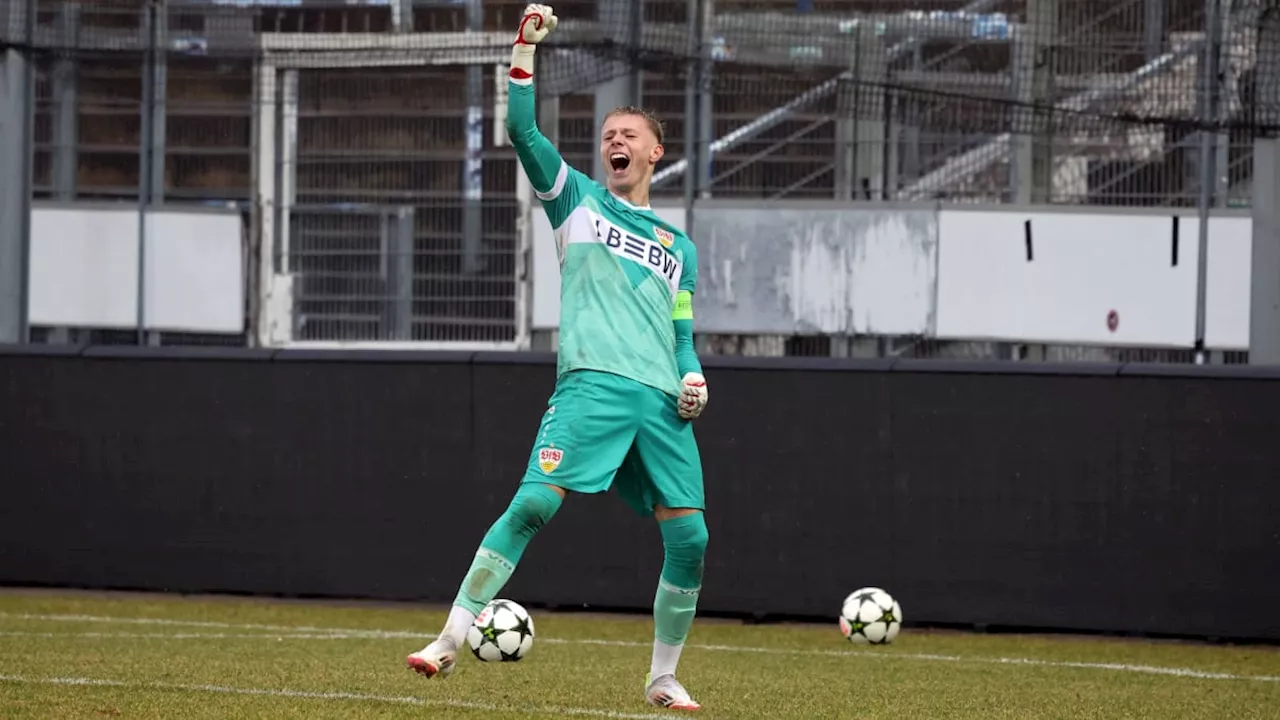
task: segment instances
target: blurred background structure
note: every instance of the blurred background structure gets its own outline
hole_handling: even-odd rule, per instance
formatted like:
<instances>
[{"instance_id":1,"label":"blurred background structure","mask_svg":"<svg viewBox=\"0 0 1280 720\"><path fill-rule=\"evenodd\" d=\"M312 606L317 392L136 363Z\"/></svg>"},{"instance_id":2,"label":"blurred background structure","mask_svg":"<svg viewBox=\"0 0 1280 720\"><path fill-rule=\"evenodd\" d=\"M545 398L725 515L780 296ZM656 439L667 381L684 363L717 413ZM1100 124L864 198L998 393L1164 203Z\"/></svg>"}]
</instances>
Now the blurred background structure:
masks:
<instances>
[{"instance_id":1,"label":"blurred background structure","mask_svg":"<svg viewBox=\"0 0 1280 720\"><path fill-rule=\"evenodd\" d=\"M1255 219L1255 159L1276 125L1259 107L1276 107L1276 31L1265 0L559 0L560 28L538 58L539 123L571 164L589 174L598 171L596 131L604 111L629 102L655 110L666 122L666 155L655 176L654 205L681 221L699 244L710 305L698 341L701 352L726 354L1244 362L1248 345L1212 342L1215 286L1248 284L1266 250L1252 249L1253 269L1217 280L1204 261L1208 217ZM539 322L538 210L504 135L505 62L525 0L0 0L0 40L4 45L0 259L10 339L38 342L553 349L554 322ZM1162 235L1157 264L1179 271L1178 342L982 332L963 337L939 332L947 274L907 269L900 283L884 270L911 264L912 232L924 233L916 264L939 263L938 236L948 243L944 208L1122 213L1172 222L1172 250ZM181 243L200 247L201 232L173 212L235 220L234 254L185 255L189 273L218 265L239 285L231 323L154 319L219 292L187 275L168 284L136 269L167 261ZM61 321L55 306L109 275L157 300L122 302L127 321ZM1019 219L1010 242L1021 262L1058 262L1041 226ZM94 256L94 235L119 233L137 244L131 255ZM1137 276L1095 280L1139 299L1158 296ZM923 302L920 319L898 322L865 304L895 304ZM1102 311L1113 335L1145 322L1145 311ZM882 245L894 223L898 248L885 264L849 269ZM803 307L814 286L828 286L843 300L817 310ZM13 265L22 252L64 286L53 283ZM64 214L76 208L115 211L109 221ZM1121 262L1104 254L1079 258L1079 267ZM738 212L774 213L776 228ZM860 232L862 245L831 249ZM810 239L782 237L802 224ZM1276 181L1268 154L1266 194ZM1091 295L1088 276L1072 292Z\"/></svg>"}]
</instances>

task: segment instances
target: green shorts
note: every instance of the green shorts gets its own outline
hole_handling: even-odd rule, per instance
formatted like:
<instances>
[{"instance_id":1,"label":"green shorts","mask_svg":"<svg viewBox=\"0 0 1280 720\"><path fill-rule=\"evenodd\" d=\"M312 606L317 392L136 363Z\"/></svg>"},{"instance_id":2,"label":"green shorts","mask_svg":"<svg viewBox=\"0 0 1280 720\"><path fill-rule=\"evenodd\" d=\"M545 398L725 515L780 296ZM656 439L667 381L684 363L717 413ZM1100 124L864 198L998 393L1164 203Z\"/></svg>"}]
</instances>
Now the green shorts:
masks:
<instances>
[{"instance_id":1,"label":"green shorts","mask_svg":"<svg viewBox=\"0 0 1280 720\"><path fill-rule=\"evenodd\" d=\"M705 509L702 468L692 424L678 416L676 399L653 387L610 373L577 369L560 377L539 427L522 482L542 482L576 493L601 493L615 485L624 501L641 516L651 516L657 503L669 508Z\"/></svg>"}]
</instances>

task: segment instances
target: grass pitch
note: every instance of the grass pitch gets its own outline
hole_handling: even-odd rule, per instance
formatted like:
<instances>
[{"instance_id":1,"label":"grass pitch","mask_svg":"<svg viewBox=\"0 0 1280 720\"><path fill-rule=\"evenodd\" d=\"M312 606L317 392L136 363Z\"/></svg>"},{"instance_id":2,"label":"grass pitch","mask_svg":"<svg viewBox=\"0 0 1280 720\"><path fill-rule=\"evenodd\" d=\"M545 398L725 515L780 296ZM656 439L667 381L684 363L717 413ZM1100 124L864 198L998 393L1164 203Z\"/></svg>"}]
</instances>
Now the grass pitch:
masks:
<instances>
[{"instance_id":1,"label":"grass pitch","mask_svg":"<svg viewBox=\"0 0 1280 720\"><path fill-rule=\"evenodd\" d=\"M446 608L377 604L303 602L214 597L0 590L0 718L504 718L668 718L683 714L645 706L641 692L650 657L651 625L647 618L533 611L538 635L530 655L520 663L484 664L467 655L449 680L423 680L403 665L404 656L425 644L444 622ZM696 623L678 675L704 707L694 718L924 718L931 719L1064 718L1280 718L1280 648L1065 636L987 635L907 627L892 646L869 648L852 646L830 625L757 625L702 619Z\"/></svg>"}]
</instances>

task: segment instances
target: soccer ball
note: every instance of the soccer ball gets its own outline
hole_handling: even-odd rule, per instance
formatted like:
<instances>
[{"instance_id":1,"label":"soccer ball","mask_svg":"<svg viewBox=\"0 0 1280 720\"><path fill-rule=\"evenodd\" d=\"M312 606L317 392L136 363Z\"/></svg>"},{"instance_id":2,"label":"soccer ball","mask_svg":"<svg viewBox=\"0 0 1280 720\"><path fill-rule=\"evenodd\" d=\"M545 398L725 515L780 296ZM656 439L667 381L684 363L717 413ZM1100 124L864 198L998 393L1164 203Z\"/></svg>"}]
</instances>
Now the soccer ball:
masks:
<instances>
[{"instance_id":1,"label":"soccer ball","mask_svg":"<svg viewBox=\"0 0 1280 720\"><path fill-rule=\"evenodd\" d=\"M887 644L892 642L900 632L903 616L899 603L885 590L875 587L866 587L855 591L844 599L839 619L839 626L842 633L850 642L857 644Z\"/></svg>"},{"instance_id":2,"label":"soccer ball","mask_svg":"<svg viewBox=\"0 0 1280 720\"><path fill-rule=\"evenodd\" d=\"M482 610L468 630L467 641L475 657L486 662L512 662L521 660L530 650L534 641L535 631L533 619L525 608L512 600L494 599Z\"/></svg>"}]
</instances>

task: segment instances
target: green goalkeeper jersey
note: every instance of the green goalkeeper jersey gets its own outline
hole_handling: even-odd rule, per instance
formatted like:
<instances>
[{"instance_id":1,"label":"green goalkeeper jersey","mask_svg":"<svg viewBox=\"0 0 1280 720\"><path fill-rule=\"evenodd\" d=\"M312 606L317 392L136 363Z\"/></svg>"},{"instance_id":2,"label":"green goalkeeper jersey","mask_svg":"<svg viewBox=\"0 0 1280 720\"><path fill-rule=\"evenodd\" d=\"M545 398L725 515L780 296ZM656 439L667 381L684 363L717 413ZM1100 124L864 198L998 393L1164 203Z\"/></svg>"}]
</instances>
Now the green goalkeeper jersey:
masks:
<instances>
[{"instance_id":1,"label":"green goalkeeper jersey","mask_svg":"<svg viewBox=\"0 0 1280 720\"><path fill-rule=\"evenodd\" d=\"M684 372L702 372L692 348L692 300L697 278L697 250L686 234L660 219L649 207L636 207L568 164L536 127L533 85L511 81L507 128L522 164L554 230L562 281L557 375L580 369L604 371L626 377L678 396Z\"/></svg>"}]
</instances>

